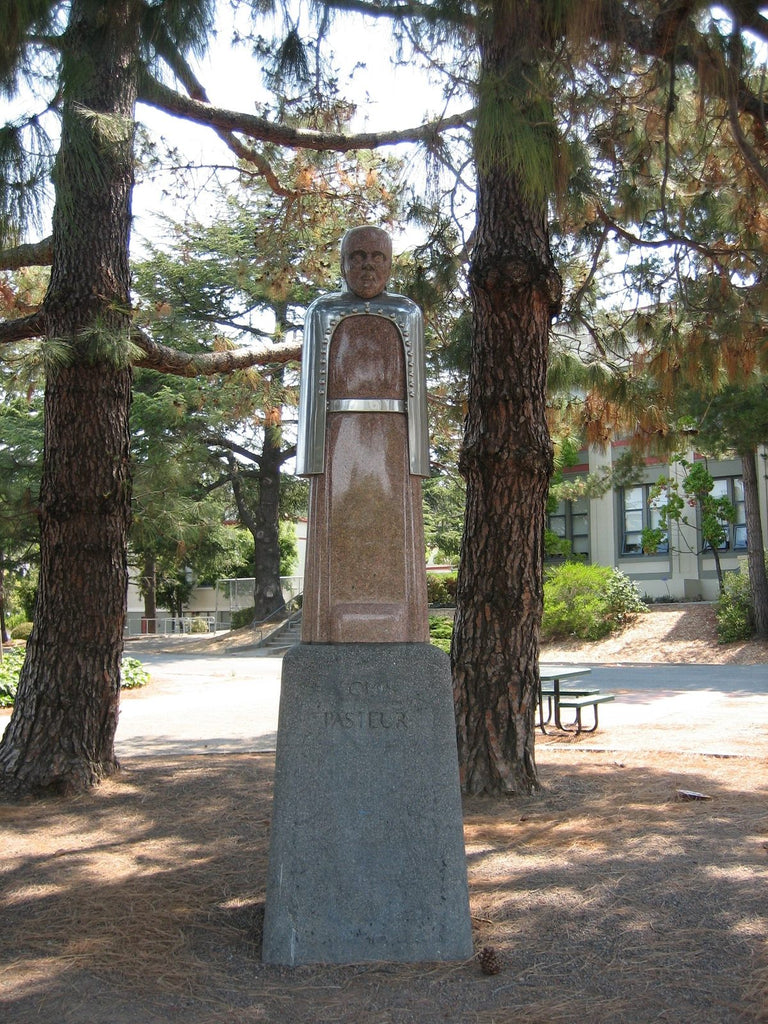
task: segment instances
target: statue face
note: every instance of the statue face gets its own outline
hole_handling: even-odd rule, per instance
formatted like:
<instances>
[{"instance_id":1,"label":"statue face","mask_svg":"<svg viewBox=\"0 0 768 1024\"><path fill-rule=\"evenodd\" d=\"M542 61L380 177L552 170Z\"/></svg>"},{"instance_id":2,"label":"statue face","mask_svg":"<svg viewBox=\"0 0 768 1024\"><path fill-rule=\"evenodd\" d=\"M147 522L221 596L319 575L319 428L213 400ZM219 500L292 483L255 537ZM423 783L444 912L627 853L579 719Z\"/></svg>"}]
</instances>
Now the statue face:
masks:
<instances>
[{"instance_id":1,"label":"statue face","mask_svg":"<svg viewBox=\"0 0 768 1024\"><path fill-rule=\"evenodd\" d=\"M362 299L370 300L384 291L391 271L391 241L385 232L377 228L360 228L349 232L343 243L341 257L342 274L350 289Z\"/></svg>"}]
</instances>

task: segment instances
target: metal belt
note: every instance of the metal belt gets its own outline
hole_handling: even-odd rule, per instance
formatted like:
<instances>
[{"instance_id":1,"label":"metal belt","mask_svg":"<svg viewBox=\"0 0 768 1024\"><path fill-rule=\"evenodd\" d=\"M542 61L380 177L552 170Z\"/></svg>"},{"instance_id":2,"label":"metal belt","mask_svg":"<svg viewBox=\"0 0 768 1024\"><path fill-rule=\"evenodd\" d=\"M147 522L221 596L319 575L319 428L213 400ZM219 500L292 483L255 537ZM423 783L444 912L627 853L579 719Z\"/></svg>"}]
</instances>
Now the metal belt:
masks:
<instances>
[{"instance_id":1,"label":"metal belt","mask_svg":"<svg viewBox=\"0 0 768 1024\"><path fill-rule=\"evenodd\" d=\"M382 398L357 398L355 399L333 399L328 402L328 412L383 412L406 413L406 403L402 400Z\"/></svg>"}]
</instances>

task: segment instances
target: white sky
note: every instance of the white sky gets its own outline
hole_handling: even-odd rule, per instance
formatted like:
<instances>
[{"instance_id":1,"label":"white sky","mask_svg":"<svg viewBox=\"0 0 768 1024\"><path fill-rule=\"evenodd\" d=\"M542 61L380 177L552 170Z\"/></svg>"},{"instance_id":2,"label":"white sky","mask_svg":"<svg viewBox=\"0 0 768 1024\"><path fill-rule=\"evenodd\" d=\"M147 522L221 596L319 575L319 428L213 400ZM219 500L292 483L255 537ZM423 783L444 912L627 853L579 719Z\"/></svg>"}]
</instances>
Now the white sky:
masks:
<instances>
[{"instance_id":1,"label":"white sky","mask_svg":"<svg viewBox=\"0 0 768 1024\"><path fill-rule=\"evenodd\" d=\"M341 93L359 104L352 130L374 130L409 127L445 112L441 89L420 69L393 66L390 57L394 50L389 25L354 15L337 20L331 31ZM232 13L228 4L222 0L216 34L206 55L194 69L214 105L249 113L255 112L257 101L268 99L262 87L258 58L252 55L249 44L232 47ZM193 164L219 163L230 166L235 159L211 129L177 119L141 104L136 115L154 138L161 137L178 150L184 161ZM140 250L143 239L150 239L158 233L157 214L183 219L184 203L164 192L162 177L155 181L140 179L133 196L133 249ZM0 122L43 108L45 100L22 93L16 100L0 102ZM29 241L50 234L50 205L53 199L51 188L48 212L39 230L30 232ZM204 178L200 178L202 193L197 200L196 215L202 215L205 198ZM304 18L298 25L305 38L311 31L311 24ZM57 118L48 115L46 127L52 132L58 131ZM423 174L423 166L414 164L408 173ZM408 147L400 147L400 156L414 151Z\"/></svg>"},{"instance_id":2,"label":"white sky","mask_svg":"<svg viewBox=\"0 0 768 1024\"><path fill-rule=\"evenodd\" d=\"M375 130L410 127L445 111L441 89L421 69L392 66L393 47L389 26L354 16L333 25L332 38L341 94L359 104L351 130ZM213 105L248 113L255 112L257 103L267 101L268 97L262 86L258 59L252 55L248 44L231 47L231 20L221 24L207 54L194 68ZM234 157L210 129L177 119L141 104L137 115L154 136L161 136L181 151L194 164L232 164ZM140 247L142 238L152 238L157 232L156 212L182 219L184 211L180 206L170 206L167 197L163 198L161 182L139 184L134 193L134 244ZM306 37L310 29L309 23L301 23L300 29ZM409 147L399 147L400 156L409 153ZM231 13L224 4L222 19ZM196 215L201 216L204 212L197 206ZM201 204L205 202L204 193L197 201Z\"/></svg>"}]
</instances>

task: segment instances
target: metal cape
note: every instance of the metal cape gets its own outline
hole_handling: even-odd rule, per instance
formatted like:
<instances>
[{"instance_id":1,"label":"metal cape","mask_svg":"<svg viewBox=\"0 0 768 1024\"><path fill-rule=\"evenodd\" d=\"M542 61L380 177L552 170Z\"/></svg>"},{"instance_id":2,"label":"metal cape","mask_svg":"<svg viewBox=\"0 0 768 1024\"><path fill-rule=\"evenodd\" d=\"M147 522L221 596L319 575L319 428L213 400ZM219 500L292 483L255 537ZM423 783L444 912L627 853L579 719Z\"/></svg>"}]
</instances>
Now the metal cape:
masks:
<instances>
[{"instance_id":1,"label":"metal cape","mask_svg":"<svg viewBox=\"0 0 768 1024\"><path fill-rule=\"evenodd\" d=\"M405 296L384 292L368 302L349 291L321 295L308 309L305 324L300 395L299 422L296 463L298 475L315 475L324 473L324 461L327 403L328 356L333 332L340 321L348 317L367 315L380 316L392 322L399 332L403 344L406 362L408 435L410 474L417 476L429 476L429 448L428 443L423 320L419 307Z\"/></svg>"}]
</instances>

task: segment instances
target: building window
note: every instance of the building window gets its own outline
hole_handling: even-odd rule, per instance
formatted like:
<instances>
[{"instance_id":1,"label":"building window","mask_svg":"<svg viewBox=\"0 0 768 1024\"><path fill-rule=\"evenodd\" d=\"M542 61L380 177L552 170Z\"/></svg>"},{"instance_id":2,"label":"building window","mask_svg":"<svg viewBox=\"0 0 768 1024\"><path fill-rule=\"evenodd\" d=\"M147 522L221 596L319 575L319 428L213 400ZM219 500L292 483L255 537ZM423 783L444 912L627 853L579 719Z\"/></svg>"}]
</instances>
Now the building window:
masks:
<instances>
[{"instance_id":1,"label":"building window","mask_svg":"<svg viewBox=\"0 0 768 1024\"><path fill-rule=\"evenodd\" d=\"M643 530L648 529L661 529L661 512L666 503L666 493L651 498L652 484L645 484L623 488L621 493L622 507L622 537L621 550L623 555L643 555ZM655 553L666 553L669 549L668 535L664 533L663 538L656 547Z\"/></svg>"},{"instance_id":2,"label":"building window","mask_svg":"<svg viewBox=\"0 0 768 1024\"><path fill-rule=\"evenodd\" d=\"M728 499L737 511L734 523L723 523L726 533L726 541L720 545L719 550L747 550L746 524L743 481L741 477L715 478L713 487L710 493L715 498L724 497Z\"/></svg>"},{"instance_id":3,"label":"building window","mask_svg":"<svg viewBox=\"0 0 768 1024\"><path fill-rule=\"evenodd\" d=\"M573 501L560 501L553 512L548 515L548 529L554 533L559 539L568 541L571 547L572 554L589 557L589 502L587 498L581 498Z\"/></svg>"}]
</instances>

